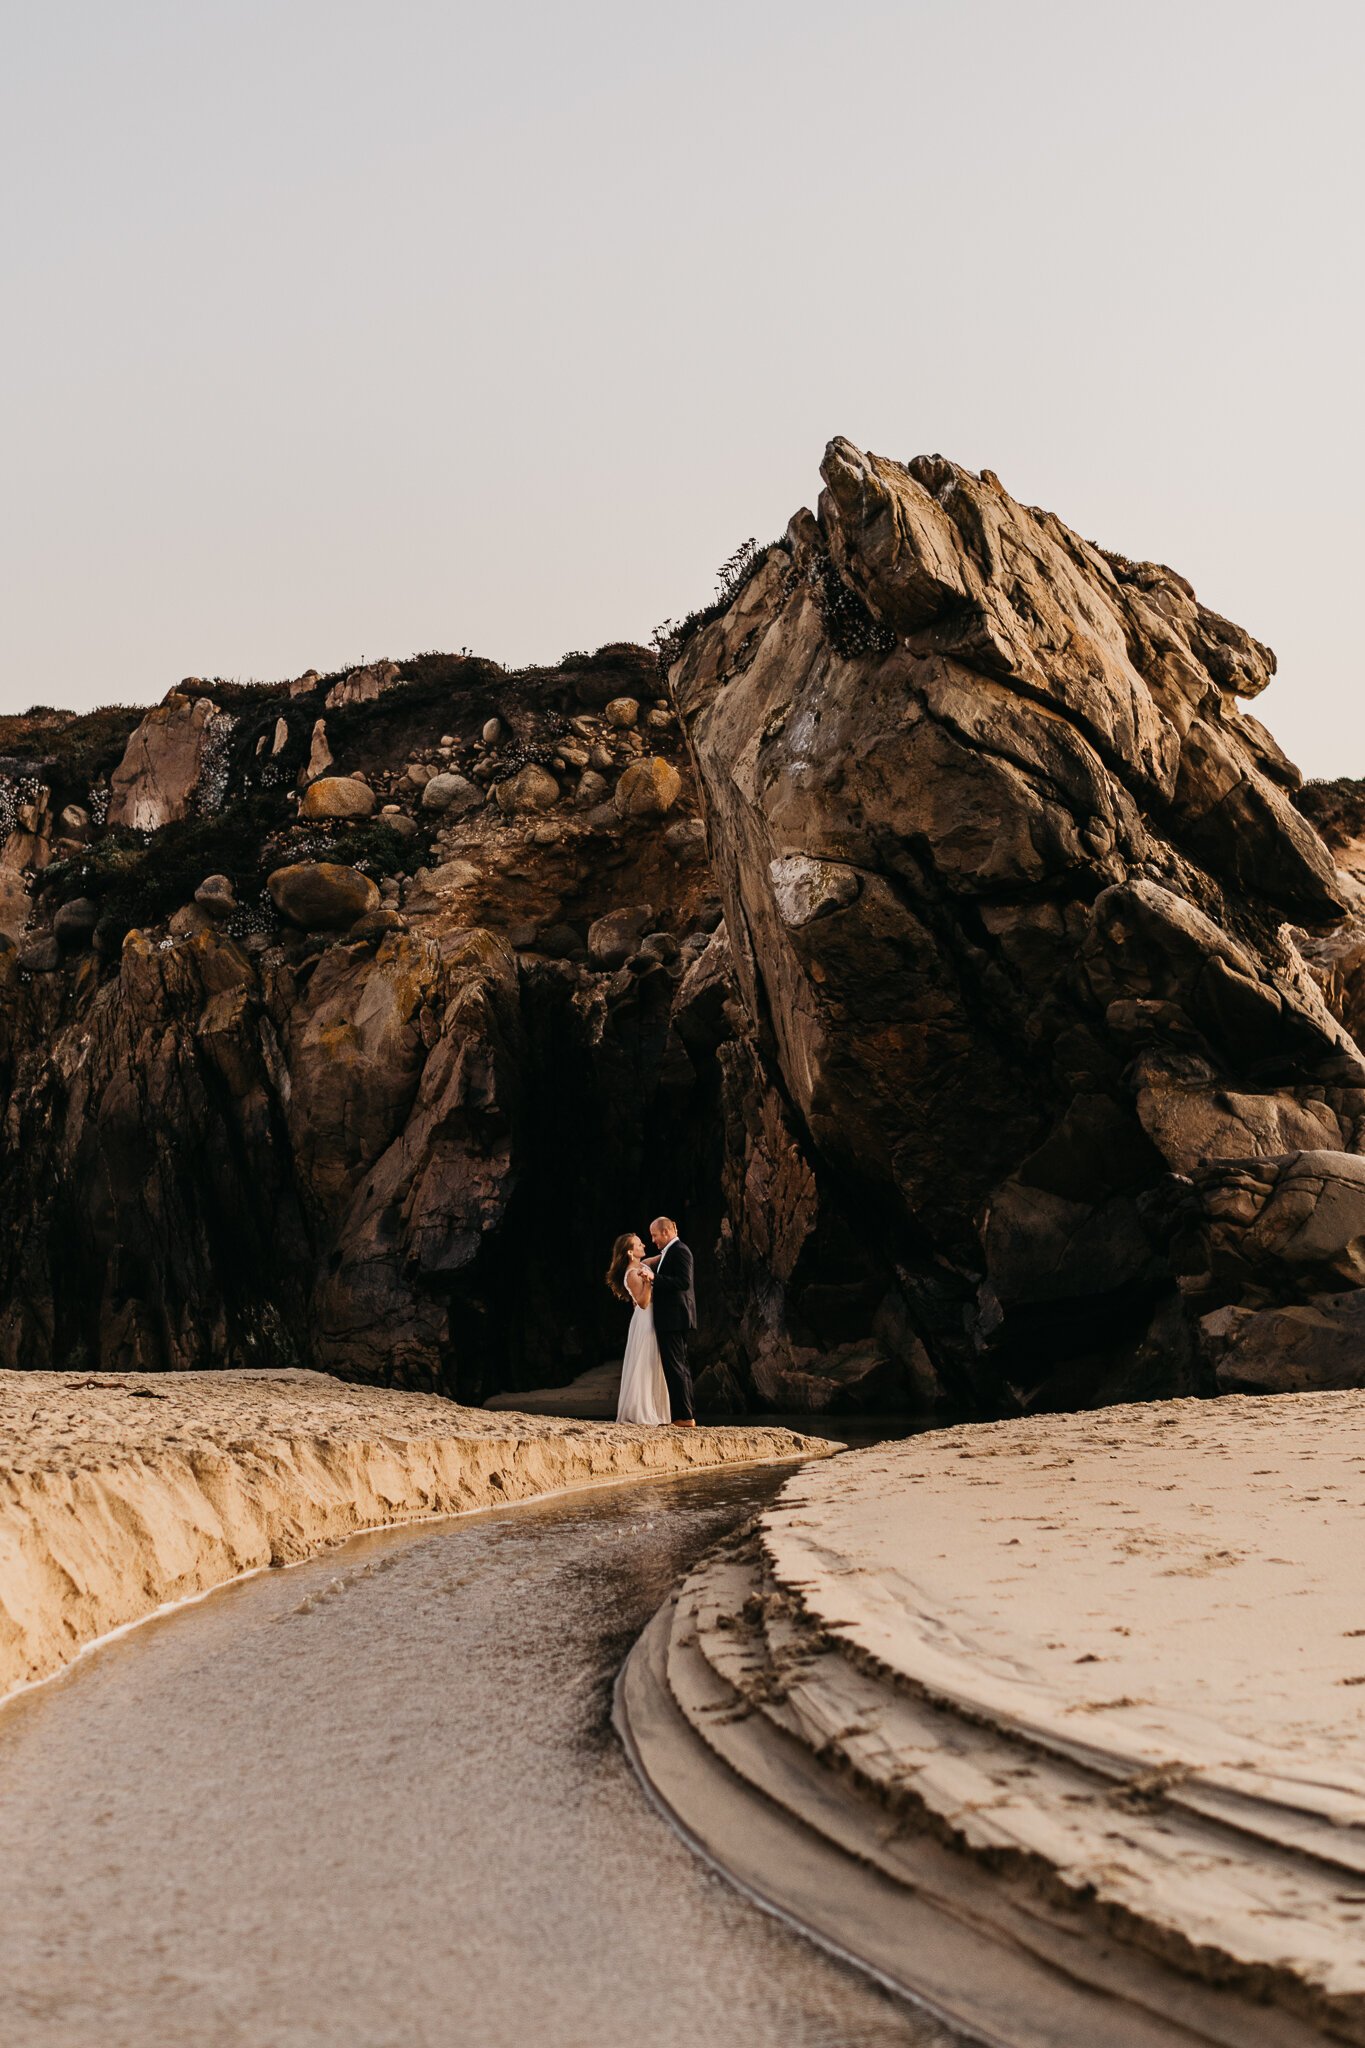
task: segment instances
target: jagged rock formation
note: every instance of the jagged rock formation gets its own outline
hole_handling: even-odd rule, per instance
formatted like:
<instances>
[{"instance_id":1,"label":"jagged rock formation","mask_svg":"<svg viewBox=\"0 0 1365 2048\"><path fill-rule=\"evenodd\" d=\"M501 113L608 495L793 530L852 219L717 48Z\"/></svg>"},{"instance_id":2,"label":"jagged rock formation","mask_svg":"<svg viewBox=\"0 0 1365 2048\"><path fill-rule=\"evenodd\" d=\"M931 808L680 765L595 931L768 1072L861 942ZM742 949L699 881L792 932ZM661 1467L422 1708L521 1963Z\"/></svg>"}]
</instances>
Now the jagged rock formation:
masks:
<instances>
[{"instance_id":1,"label":"jagged rock formation","mask_svg":"<svg viewBox=\"0 0 1365 2048\"><path fill-rule=\"evenodd\" d=\"M922 1379L927 1360L953 1393L1058 1403L1210 1382L1197 1324L1228 1301L1227 1284L1189 1253L1208 1162L1279 1159L1304 1147L1354 1153L1365 1143L1365 1060L1306 967L1290 927L1336 927L1349 889L1291 797L1298 775L1236 700L1263 690L1275 666L1268 650L1205 608L1172 570L1107 555L982 477L935 457L900 466L832 443L818 515L800 513L731 604L683 645L671 678L698 767L748 1029L724 1061L744 1135L731 1161L730 1194L748 1349L770 1381L809 1367L807 1347L872 1332L882 1352ZM1232 1298L1274 1283L1253 1257Z\"/></svg>"},{"instance_id":2,"label":"jagged rock formation","mask_svg":"<svg viewBox=\"0 0 1365 2048\"><path fill-rule=\"evenodd\" d=\"M680 1211L699 1259L705 1395L732 1404L1064 1405L1122 1395L1267 1381L1268 1327L1258 1320L1253 1374L1250 1320L1334 1297L1358 1285L1356 1156L1365 1152L1365 1065L1352 1032L1365 1003L1359 804L1311 792L1238 700L1266 687L1274 656L1203 606L1174 571L1109 555L942 457L895 465L834 442L817 513L798 513L782 542L731 565L722 598L668 643L668 689L646 650L616 645L538 672L442 655L253 687L186 681L152 712L0 720L0 1080L8 1103L0 1165L0 1363L155 1367L283 1358L473 1397L578 1375L620 1343L598 1276L611 1235L662 1207Z\"/></svg>"}]
</instances>

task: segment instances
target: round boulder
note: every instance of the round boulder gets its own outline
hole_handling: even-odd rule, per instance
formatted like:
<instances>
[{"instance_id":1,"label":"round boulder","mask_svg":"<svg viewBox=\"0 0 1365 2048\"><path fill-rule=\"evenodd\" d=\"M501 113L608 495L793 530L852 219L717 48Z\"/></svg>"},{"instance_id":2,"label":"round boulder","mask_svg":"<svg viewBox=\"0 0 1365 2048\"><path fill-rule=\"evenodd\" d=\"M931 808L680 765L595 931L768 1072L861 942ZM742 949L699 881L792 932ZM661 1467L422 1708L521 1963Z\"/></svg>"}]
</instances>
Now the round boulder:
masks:
<instances>
[{"instance_id":1,"label":"round boulder","mask_svg":"<svg viewBox=\"0 0 1365 2048\"><path fill-rule=\"evenodd\" d=\"M587 937L587 947L591 963L599 969L613 970L622 966L637 952L642 938L651 925L654 915L649 905L619 908L602 916L590 925Z\"/></svg>"},{"instance_id":2,"label":"round boulder","mask_svg":"<svg viewBox=\"0 0 1365 2048\"><path fill-rule=\"evenodd\" d=\"M307 931L347 929L380 905L379 891L372 879L351 867L330 863L300 863L276 870L267 879L267 890L277 911L291 922Z\"/></svg>"},{"instance_id":3,"label":"round boulder","mask_svg":"<svg viewBox=\"0 0 1365 2048\"><path fill-rule=\"evenodd\" d=\"M611 700L605 707L604 716L606 723L615 729L622 730L634 727L639 719L639 701L626 695Z\"/></svg>"},{"instance_id":4,"label":"round boulder","mask_svg":"<svg viewBox=\"0 0 1365 2048\"><path fill-rule=\"evenodd\" d=\"M20 947L18 953L18 965L24 971L30 973L46 973L55 971L60 963L60 947L56 935L49 933L30 937Z\"/></svg>"},{"instance_id":5,"label":"round boulder","mask_svg":"<svg viewBox=\"0 0 1365 2048\"><path fill-rule=\"evenodd\" d=\"M421 829L417 821L397 807L387 808L380 814L380 822L404 840L410 840L416 837Z\"/></svg>"},{"instance_id":6,"label":"round boulder","mask_svg":"<svg viewBox=\"0 0 1365 2048\"><path fill-rule=\"evenodd\" d=\"M194 902L212 916L223 918L231 917L238 909L233 882L228 876L221 874L207 876L195 891Z\"/></svg>"},{"instance_id":7,"label":"round boulder","mask_svg":"<svg viewBox=\"0 0 1365 2048\"><path fill-rule=\"evenodd\" d=\"M662 757L648 756L631 763L623 772L616 786L615 799L618 812L625 817L662 815L670 809L681 793L682 781L678 771Z\"/></svg>"},{"instance_id":8,"label":"round boulder","mask_svg":"<svg viewBox=\"0 0 1365 2048\"><path fill-rule=\"evenodd\" d=\"M507 814L549 809L559 800L560 786L552 775L534 764L528 764L515 775L499 783L494 792L500 810Z\"/></svg>"},{"instance_id":9,"label":"round boulder","mask_svg":"<svg viewBox=\"0 0 1365 2048\"><path fill-rule=\"evenodd\" d=\"M459 773L444 772L434 776L425 785L421 800L423 809L434 811L451 818L458 818L481 806L485 799L485 793L473 782Z\"/></svg>"},{"instance_id":10,"label":"round boulder","mask_svg":"<svg viewBox=\"0 0 1365 2048\"><path fill-rule=\"evenodd\" d=\"M309 785L302 799L299 814L302 818L331 820L369 817L376 809L376 799L373 791L365 784L347 776L335 777L324 776Z\"/></svg>"},{"instance_id":11,"label":"round boulder","mask_svg":"<svg viewBox=\"0 0 1365 2048\"><path fill-rule=\"evenodd\" d=\"M495 716L489 718L484 724L481 730L481 737L488 746L496 745L501 739L503 735L503 727L500 719Z\"/></svg>"},{"instance_id":12,"label":"round boulder","mask_svg":"<svg viewBox=\"0 0 1365 2048\"><path fill-rule=\"evenodd\" d=\"M100 915L99 905L89 898L79 897L66 903L57 910L53 920L53 933L62 948L79 949L89 944Z\"/></svg>"}]
</instances>

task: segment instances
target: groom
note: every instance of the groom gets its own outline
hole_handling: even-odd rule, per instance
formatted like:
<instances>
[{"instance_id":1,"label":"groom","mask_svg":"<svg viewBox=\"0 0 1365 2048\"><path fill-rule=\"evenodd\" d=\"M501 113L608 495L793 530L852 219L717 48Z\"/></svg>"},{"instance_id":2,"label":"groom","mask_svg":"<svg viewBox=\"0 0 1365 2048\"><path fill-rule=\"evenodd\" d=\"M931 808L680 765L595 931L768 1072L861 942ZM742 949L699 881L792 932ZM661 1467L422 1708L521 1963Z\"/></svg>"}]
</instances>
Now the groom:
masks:
<instances>
[{"instance_id":1,"label":"groom","mask_svg":"<svg viewBox=\"0 0 1365 2048\"><path fill-rule=\"evenodd\" d=\"M688 1332L696 1327L693 1257L688 1247L680 1240L675 1222L662 1216L650 1225L650 1236L659 1253L654 1260L653 1323L669 1393L673 1423L695 1428L692 1379L687 1360Z\"/></svg>"}]
</instances>

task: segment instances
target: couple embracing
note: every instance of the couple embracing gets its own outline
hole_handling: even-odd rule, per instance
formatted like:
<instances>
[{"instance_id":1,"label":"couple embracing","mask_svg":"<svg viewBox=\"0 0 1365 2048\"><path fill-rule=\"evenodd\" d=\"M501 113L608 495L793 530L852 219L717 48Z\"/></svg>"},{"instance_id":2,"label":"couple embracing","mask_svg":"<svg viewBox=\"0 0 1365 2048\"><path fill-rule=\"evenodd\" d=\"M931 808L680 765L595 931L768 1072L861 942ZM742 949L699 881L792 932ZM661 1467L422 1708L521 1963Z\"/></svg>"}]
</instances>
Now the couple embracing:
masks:
<instances>
[{"instance_id":1,"label":"couple embracing","mask_svg":"<svg viewBox=\"0 0 1365 2048\"><path fill-rule=\"evenodd\" d=\"M695 1427L692 1382L687 1360L688 1332L696 1326L692 1255L671 1219L660 1217L649 1228L656 1252L647 1257L642 1239L632 1232L616 1239L606 1279L611 1292L634 1305L624 1358L617 1418L618 1422Z\"/></svg>"}]
</instances>

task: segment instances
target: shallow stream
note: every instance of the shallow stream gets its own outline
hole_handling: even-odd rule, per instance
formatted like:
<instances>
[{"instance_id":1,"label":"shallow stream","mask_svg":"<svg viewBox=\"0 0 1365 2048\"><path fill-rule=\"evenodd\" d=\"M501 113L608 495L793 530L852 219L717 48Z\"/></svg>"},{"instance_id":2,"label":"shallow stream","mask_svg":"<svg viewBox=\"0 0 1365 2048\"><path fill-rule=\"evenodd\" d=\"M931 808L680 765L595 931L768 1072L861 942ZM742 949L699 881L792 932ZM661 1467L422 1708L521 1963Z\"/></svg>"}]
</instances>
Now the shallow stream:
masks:
<instances>
[{"instance_id":1,"label":"shallow stream","mask_svg":"<svg viewBox=\"0 0 1365 2048\"><path fill-rule=\"evenodd\" d=\"M709 1543L764 1505L787 1475L771 1467L611 1488L371 1537L292 1570L263 1574L115 1640L0 1713L0 2039L11 2048L704 2048L939 2048L949 2038L758 1911L698 1862L645 1801L610 1727L611 1681L632 1638Z\"/></svg>"}]
</instances>

